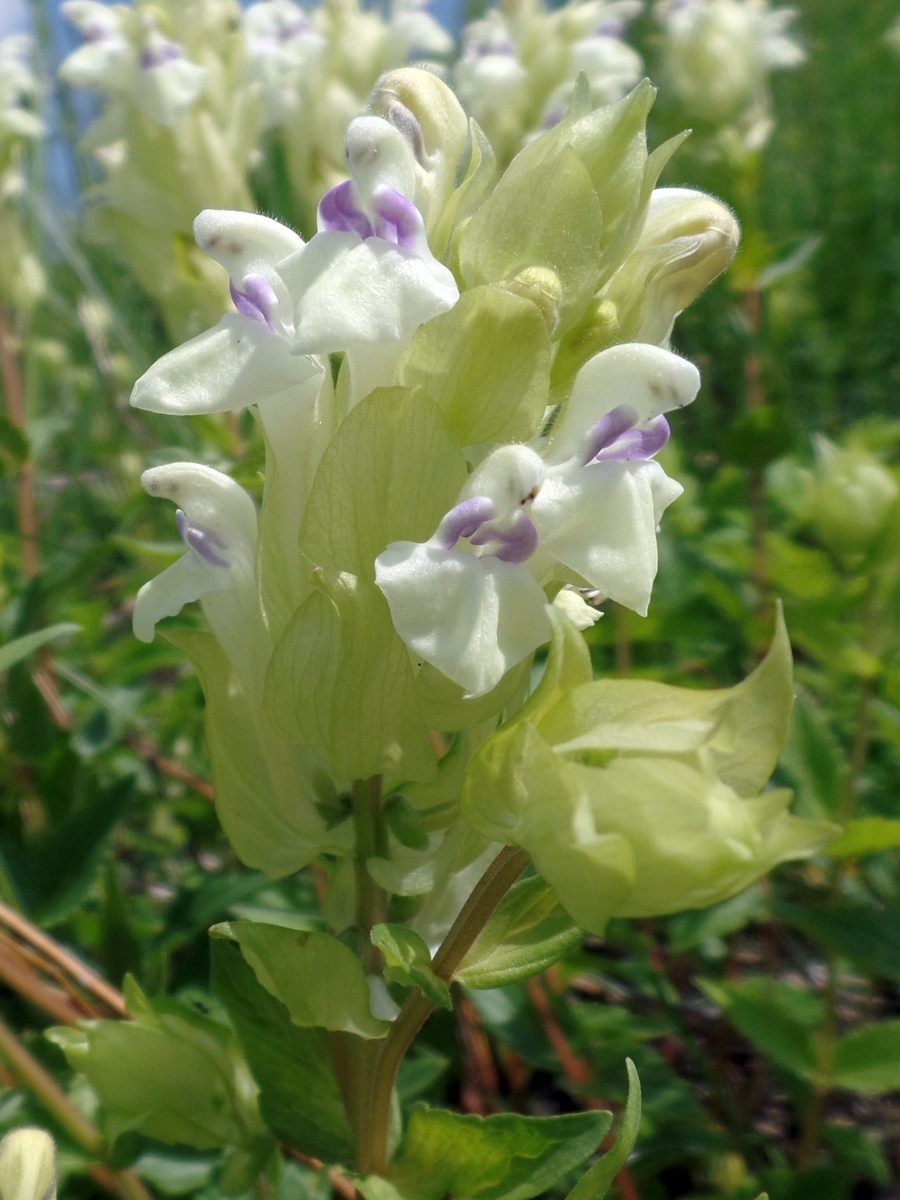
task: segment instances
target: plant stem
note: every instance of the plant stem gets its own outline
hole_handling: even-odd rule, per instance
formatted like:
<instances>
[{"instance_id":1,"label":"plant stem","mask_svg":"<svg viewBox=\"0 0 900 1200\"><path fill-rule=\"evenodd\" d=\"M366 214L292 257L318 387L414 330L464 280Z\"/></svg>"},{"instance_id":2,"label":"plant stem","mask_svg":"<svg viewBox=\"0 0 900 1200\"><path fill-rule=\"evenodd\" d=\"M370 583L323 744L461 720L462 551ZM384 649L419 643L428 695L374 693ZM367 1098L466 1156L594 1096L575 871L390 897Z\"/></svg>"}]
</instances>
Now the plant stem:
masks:
<instances>
[{"instance_id":1,"label":"plant stem","mask_svg":"<svg viewBox=\"0 0 900 1200\"><path fill-rule=\"evenodd\" d=\"M391 1100L396 1075L402 1060L417 1034L435 1007L417 988L409 997L387 1036L382 1043L373 1085L369 1115L359 1146L359 1167L362 1172L386 1173L388 1166L388 1140ZM433 969L440 978L449 983L479 935L509 889L529 863L528 853L520 847L509 846L504 848L490 864L466 902L434 958Z\"/></svg>"}]
</instances>

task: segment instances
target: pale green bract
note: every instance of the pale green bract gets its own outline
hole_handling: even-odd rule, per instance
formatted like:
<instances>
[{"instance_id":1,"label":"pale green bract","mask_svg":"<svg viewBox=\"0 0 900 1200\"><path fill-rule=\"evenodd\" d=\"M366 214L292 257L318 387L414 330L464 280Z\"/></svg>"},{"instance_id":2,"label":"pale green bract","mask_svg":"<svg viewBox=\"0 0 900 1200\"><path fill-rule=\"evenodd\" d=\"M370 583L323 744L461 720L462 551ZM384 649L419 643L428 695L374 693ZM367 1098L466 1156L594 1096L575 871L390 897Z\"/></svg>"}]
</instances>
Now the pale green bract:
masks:
<instances>
[{"instance_id":1,"label":"pale green bract","mask_svg":"<svg viewBox=\"0 0 900 1200\"><path fill-rule=\"evenodd\" d=\"M483 836L525 847L576 923L599 934L612 916L651 916L710 906L741 891L779 862L812 856L841 832L831 823L792 817L787 810L791 796L785 789L760 791L773 770L787 733L792 698L791 651L781 619L768 656L751 676L732 690L704 692L648 682L604 680L577 682L560 695L551 675L520 712L486 743L470 765L461 795L462 815ZM551 661L566 657L565 633L559 616Z\"/></svg>"}]
</instances>

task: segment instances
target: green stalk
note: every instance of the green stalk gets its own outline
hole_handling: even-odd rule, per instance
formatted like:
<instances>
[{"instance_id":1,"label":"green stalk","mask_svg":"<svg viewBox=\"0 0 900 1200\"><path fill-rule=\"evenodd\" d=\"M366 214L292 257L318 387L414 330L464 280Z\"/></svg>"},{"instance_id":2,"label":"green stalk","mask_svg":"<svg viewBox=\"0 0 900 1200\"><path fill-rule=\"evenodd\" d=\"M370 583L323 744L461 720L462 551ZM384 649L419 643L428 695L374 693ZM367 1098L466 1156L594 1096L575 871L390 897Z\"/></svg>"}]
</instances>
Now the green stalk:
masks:
<instances>
[{"instance_id":1,"label":"green stalk","mask_svg":"<svg viewBox=\"0 0 900 1200\"><path fill-rule=\"evenodd\" d=\"M417 989L409 997L387 1036L381 1044L371 1095L370 1114L359 1145L359 1169L365 1173L386 1174L388 1167L388 1139L392 1093L399 1066L418 1032L436 1006ZM449 984L479 935L509 889L529 863L528 853L520 847L508 846L501 851L485 871L444 940L433 961L434 972Z\"/></svg>"}]
</instances>

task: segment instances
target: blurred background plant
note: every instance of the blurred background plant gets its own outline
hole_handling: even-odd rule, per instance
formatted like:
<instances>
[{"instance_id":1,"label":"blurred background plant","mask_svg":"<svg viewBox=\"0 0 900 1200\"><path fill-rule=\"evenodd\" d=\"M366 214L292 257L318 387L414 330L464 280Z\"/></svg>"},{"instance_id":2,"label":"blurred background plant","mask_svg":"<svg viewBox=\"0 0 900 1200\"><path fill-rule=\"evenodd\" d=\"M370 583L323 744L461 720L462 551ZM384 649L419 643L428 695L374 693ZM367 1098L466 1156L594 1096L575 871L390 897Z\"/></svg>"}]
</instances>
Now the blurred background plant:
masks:
<instances>
[{"instance_id":1,"label":"blurred background plant","mask_svg":"<svg viewBox=\"0 0 900 1200\"><path fill-rule=\"evenodd\" d=\"M120 986L129 971L151 997L166 992L221 1020L209 993L208 926L228 916L261 916L293 928L318 928L327 880L324 865L273 885L235 860L213 815L198 682L172 646L132 638L130 612L138 586L183 549L137 483L142 468L181 457L204 461L261 493L262 442L249 414L168 422L127 407L130 384L160 353L224 312L228 294L193 246L190 221L203 206L258 208L311 233L317 199L342 172L340 136L381 70L412 57L440 59L502 162L558 115L580 70L597 100L622 96L646 70L662 90L651 120L654 144L693 123L695 131L663 182L707 189L732 204L746 231L736 266L680 319L675 347L701 366L705 386L664 453L688 492L666 515L654 601L645 620L611 606L589 635L597 671L700 686L733 684L760 657L776 596L784 599L800 688L779 781L797 790L800 814L838 820L846 830L827 858L788 868L725 905L664 920L618 921L531 982L461 995L457 1014L433 1017L400 1081L402 1103L426 1097L472 1112L558 1113L624 1102L626 1054L636 1060L643 1082L645 1121L636 1153L615 1186L623 1200L687 1197L858 1200L899 1195L900 1128L900 544L898 540L900 329L900 85L892 0L803 0L793 22L755 0L711 0L642 8L638 3L512 4L449 18L461 48L420 8L396 4L387 12L334 1L308 11L281 0L239 8L223 0L107 7L74 0L27 11L34 39L0 42L0 350L2 357L0 584L2 700L0 779L0 1126L44 1125L57 1136L64 1194L240 1195L217 1153L178 1144L178 1131L131 1127L106 1145L103 1110L40 1031L87 1016L123 1014ZM278 1194L321 1197L353 1186L287 1154ZM722 41L744 71L715 58Z\"/></svg>"}]
</instances>

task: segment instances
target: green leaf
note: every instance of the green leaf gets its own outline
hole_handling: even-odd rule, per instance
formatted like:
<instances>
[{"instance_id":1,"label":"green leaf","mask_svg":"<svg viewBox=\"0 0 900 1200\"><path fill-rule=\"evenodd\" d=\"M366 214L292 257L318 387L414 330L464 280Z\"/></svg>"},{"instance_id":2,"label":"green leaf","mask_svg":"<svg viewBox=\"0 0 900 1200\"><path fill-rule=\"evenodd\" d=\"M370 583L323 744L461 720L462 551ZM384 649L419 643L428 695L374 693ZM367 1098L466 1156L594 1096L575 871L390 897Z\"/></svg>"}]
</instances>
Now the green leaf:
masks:
<instances>
[{"instance_id":1,"label":"green leaf","mask_svg":"<svg viewBox=\"0 0 900 1200\"><path fill-rule=\"evenodd\" d=\"M558 961L567 951L580 943L584 934L559 903L553 890L538 875L520 881L511 888L475 942L455 976L456 980L470 988L496 988L533 976Z\"/></svg>"},{"instance_id":2,"label":"green leaf","mask_svg":"<svg viewBox=\"0 0 900 1200\"><path fill-rule=\"evenodd\" d=\"M262 987L237 946L225 939L214 939L211 944L212 970L212 991L225 1007L243 1047L252 1074L260 1089L259 1104L263 1119L277 1137L305 1153L332 1162L351 1161L353 1140L332 1063L327 1032L320 1029L303 1029L292 1023L286 1007Z\"/></svg>"},{"instance_id":3,"label":"green leaf","mask_svg":"<svg viewBox=\"0 0 900 1200\"><path fill-rule=\"evenodd\" d=\"M190 657L201 679L206 702L205 721L206 738L212 762L216 809L228 839L245 865L263 870L270 878L280 878L303 867L331 843L340 846L340 832L328 830L316 807L317 797L311 782L318 761L308 748L288 742L275 728L262 731L262 725L233 681L229 660L212 634L184 629L168 630L165 637Z\"/></svg>"},{"instance_id":4,"label":"green leaf","mask_svg":"<svg viewBox=\"0 0 900 1200\"><path fill-rule=\"evenodd\" d=\"M134 791L134 778L121 779L104 787L92 772L75 762L70 783L73 789L72 809L62 820L25 842L0 835L0 869L15 891L18 902L34 920L49 926L62 921L82 903L101 869L113 831L128 807Z\"/></svg>"},{"instance_id":5,"label":"green leaf","mask_svg":"<svg viewBox=\"0 0 900 1200\"><path fill-rule=\"evenodd\" d=\"M286 1006L293 1022L299 1026L349 1032L364 1038L380 1038L388 1032L391 1023L374 1018L371 1013L368 983L361 962L349 948L329 934L292 930L279 926L239 920L214 927L214 936L234 939L265 990Z\"/></svg>"},{"instance_id":6,"label":"green leaf","mask_svg":"<svg viewBox=\"0 0 900 1200\"><path fill-rule=\"evenodd\" d=\"M380 388L355 407L338 430L321 459L308 502L300 535L302 551L313 564L351 573L367 583L374 582L374 560L390 543L400 540L424 542L433 535L441 519L454 506L468 474L460 447L452 440L443 416L435 402L418 389Z\"/></svg>"},{"instance_id":7,"label":"green leaf","mask_svg":"<svg viewBox=\"0 0 900 1200\"><path fill-rule=\"evenodd\" d=\"M567 1200L603 1200L618 1173L626 1163L637 1139L641 1122L641 1089L639 1076L631 1059L626 1059L629 1084L628 1098L615 1146L581 1178L569 1194Z\"/></svg>"},{"instance_id":8,"label":"green leaf","mask_svg":"<svg viewBox=\"0 0 900 1200\"><path fill-rule=\"evenodd\" d=\"M900 1090L900 1020L893 1020L863 1027L839 1039L834 1050L832 1077L834 1086L868 1094L878 1094Z\"/></svg>"},{"instance_id":9,"label":"green leaf","mask_svg":"<svg viewBox=\"0 0 900 1200\"><path fill-rule=\"evenodd\" d=\"M877 908L870 904L847 904L822 907L807 905L779 904L776 911L779 918L794 926L814 941L829 947L855 964L868 974L900 982L900 903Z\"/></svg>"},{"instance_id":10,"label":"green leaf","mask_svg":"<svg viewBox=\"0 0 900 1200\"><path fill-rule=\"evenodd\" d=\"M414 674L407 649L395 632L387 602L378 588L346 572L335 578L320 573L320 584L330 591L315 591L297 610L272 654L266 678L266 710L270 720L290 738L305 742L325 758L336 778L355 779L386 773L405 780L427 781L435 775L436 761L418 699Z\"/></svg>"},{"instance_id":11,"label":"green leaf","mask_svg":"<svg viewBox=\"0 0 900 1200\"><path fill-rule=\"evenodd\" d=\"M403 364L403 380L408 386L420 385L440 407L452 435L462 446L484 442L526 440L534 435L549 400L550 340L546 322L538 309L531 301L489 285L464 291L454 308L423 325L415 336Z\"/></svg>"},{"instance_id":12,"label":"green leaf","mask_svg":"<svg viewBox=\"0 0 900 1200\"><path fill-rule=\"evenodd\" d=\"M738 895L705 909L678 914L668 922L668 933L671 950L676 953L701 945L710 939L721 938L765 917L769 909L766 891L761 885L754 885Z\"/></svg>"},{"instance_id":13,"label":"green leaf","mask_svg":"<svg viewBox=\"0 0 900 1200\"><path fill-rule=\"evenodd\" d=\"M813 1081L819 1078L817 1053L813 1033L824 1022L824 1007L821 998L806 990L793 987L765 976L758 976L730 984L698 980L699 986L714 1002L724 1008L734 1025L775 1064L802 1078Z\"/></svg>"},{"instance_id":14,"label":"green leaf","mask_svg":"<svg viewBox=\"0 0 900 1200\"><path fill-rule=\"evenodd\" d=\"M61 623L24 635L9 642L0 647L0 672L5 671L50 641L67 634L77 633L81 630L81 625L70 623Z\"/></svg>"},{"instance_id":15,"label":"green leaf","mask_svg":"<svg viewBox=\"0 0 900 1200\"><path fill-rule=\"evenodd\" d=\"M390 1172L390 1179L407 1200L438 1200L449 1195L467 1200L526 1200L548 1190L563 1176L594 1152L611 1125L612 1115L602 1111L543 1118L504 1114L482 1118L419 1106L412 1111L404 1140Z\"/></svg>"},{"instance_id":16,"label":"green leaf","mask_svg":"<svg viewBox=\"0 0 900 1200\"><path fill-rule=\"evenodd\" d=\"M389 980L408 987L418 987L426 997L439 1006L452 1011L453 1003L449 988L446 982L435 974L428 946L420 936L410 929L401 925L383 923L375 926L371 932L371 942L382 951L386 964L385 974Z\"/></svg>"},{"instance_id":17,"label":"green leaf","mask_svg":"<svg viewBox=\"0 0 900 1200\"><path fill-rule=\"evenodd\" d=\"M103 1107L106 1137L112 1142L125 1133L134 1132L170 1144L184 1144L202 1151L241 1143L245 1127L233 1034L224 1026L179 1003L164 998L149 1001L131 980L127 989L131 1020L82 1021L78 1029L67 1027L50 1030L47 1036L63 1049L71 1065L86 1077Z\"/></svg>"},{"instance_id":18,"label":"green leaf","mask_svg":"<svg viewBox=\"0 0 900 1200\"><path fill-rule=\"evenodd\" d=\"M818 816L838 813L845 785L846 763L840 746L829 727L824 713L805 689L799 688L797 692L788 735L781 761L797 788L799 802L806 815Z\"/></svg>"},{"instance_id":19,"label":"green leaf","mask_svg":"<svg viewBox=\"0 0 900 1200\"><path fill-rule=\"evenodd\" d=\"M507 169L494 190L463 228L459 243L460 270L467 288L509 279L528 267L539 266L554 271L562 284L562 320L580 315L595 292L600 274L600 243L603 220L597 195L589 173L573 149L563 144L551 156L527 146Z\"/></svg>"},{"instance_id":20,"label":"green leaf","mask_svg":"<svg viewBox=\"0 0 900 1200\"><path fill-rule=\"evenodd\" d=\"M825 854L837 858L857 858L895 848L900 846L900 820L877 817L869 817L849 821L844 824L842 835L827 848Z\"/></svg>"}]
</instances>

